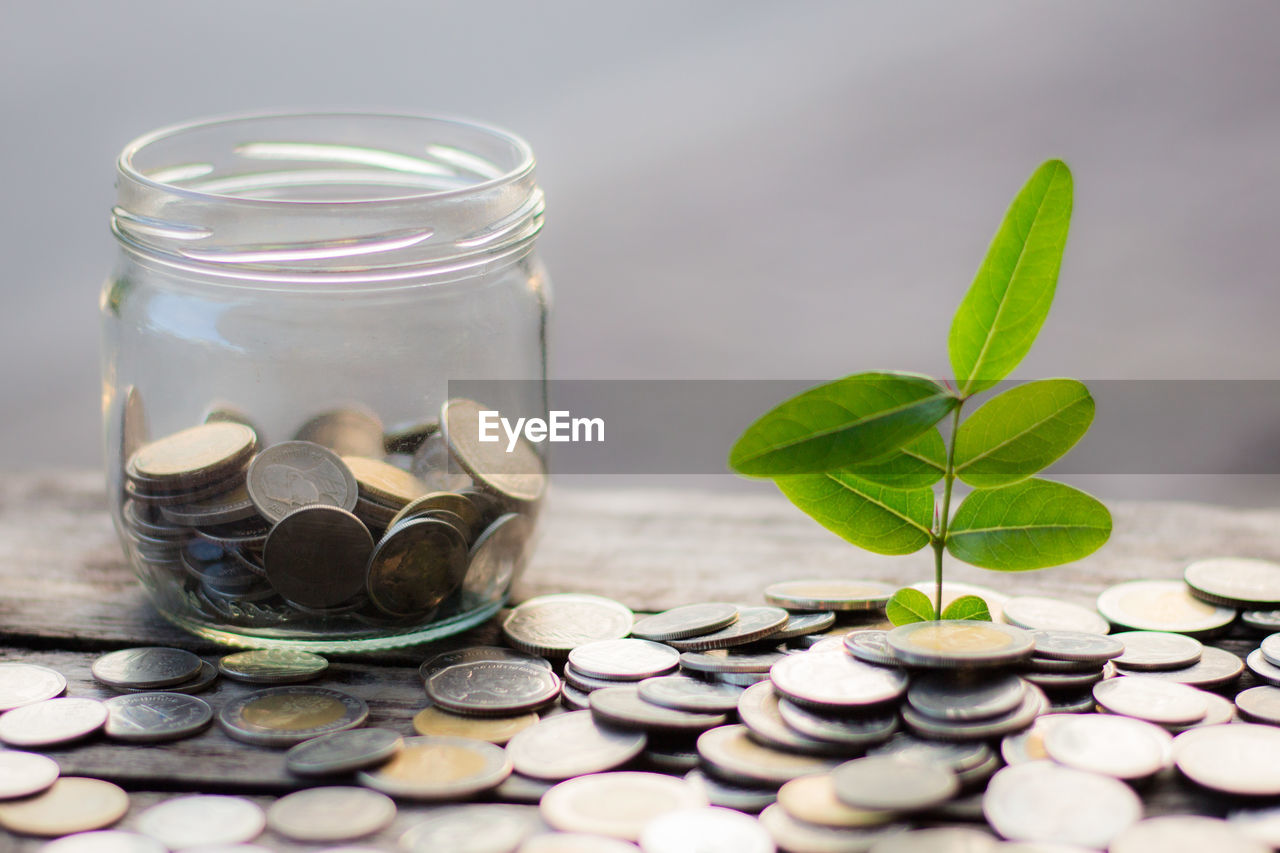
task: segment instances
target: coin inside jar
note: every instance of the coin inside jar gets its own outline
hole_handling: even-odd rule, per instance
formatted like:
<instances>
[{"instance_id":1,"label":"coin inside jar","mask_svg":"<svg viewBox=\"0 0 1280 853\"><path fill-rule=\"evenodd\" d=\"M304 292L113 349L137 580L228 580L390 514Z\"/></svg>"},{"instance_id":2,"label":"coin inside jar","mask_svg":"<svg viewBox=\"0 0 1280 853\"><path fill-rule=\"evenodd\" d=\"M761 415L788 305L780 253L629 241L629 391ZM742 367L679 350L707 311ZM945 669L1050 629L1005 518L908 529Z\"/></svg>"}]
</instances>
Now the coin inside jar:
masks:
<instances>
[{"instance_id":1,"label":"coin inside jar","mask_svg":"<svg viewBox=\"0 0 1280 853\"><path fill-rule=\"evenodd\" d=\"M393 513L427 491L424 485L410 473L379 459L359 456L343 456L342 461L355 477L360 495L375 503L391 508Z\"/></svg>"},{"instance_id":2,"label":"coin inside jar","mask_svg":"<svg viewBox=\"0 0 1280 853\"><path fill-rule=\"evenodd\" d=\"M533 503L542 497L546 486L545 469L540 455L528 440L521 437L510 450L501 442L480 442L481 413L486 408L472 400L457 398L446 402L442 408L441 421L442 433L452 456L474 481L511 501L521 504Z\"/></svg>"},{"instance_id":3,"label":"coin inside jar","mask_svg":"<svg viewBox=\"0 0 1280 853\"><path fill-rule=\"evenodd\" d=\"M170 487L174 484L198 484L214 481L237 469L247 461L257 447L257 436L251 428L236 423L218 422L191 427L144 445L133 454L126 466L127 475L136 481L161 487Z\"/></svg>"},{"instance_id":4,"label":"coin inside jar","mask_svg":"<svg viewBox=\"0 0 1280 853\"><path fill-rule=\"evenodd\" d=\"M383 425L375 414L363 408L343 408L316 415L300 427L295 435L295 439L322 446L339 456L353 456L374 457L381 456L384 451Z\"/></svg>"},{"instance_id":5,"label":"coin inside jar","mask_svg":"<svg viewBox=\"0 0 1280 853\"><path fill-rule=\"evenodd\" d=\"M439 519L421 518L400 523L379 542L368 561L367 590L370 600L379 610L394 616L409 616L429 612L448 596L462 581L467 569L467 543L455 527Z\"/></svg>"},{"instance_id":6,"label":"coin inside jar","mask_svg":"<svg viewBox=\"0 0 1280 853\"><path fill-rule=\"evenodd\" d=\"M270 585L286 599L308 607L329 608L344 604L359 595L365 587L365 570L373 549L373 540L368 528L353 513L337 507L313 505L294 510L273 527L267 537L263 560Z\"/></svg>"},{"instance_id":7,"label":"coin inside jar","mask_svg":"<svg viewBox=\"0 0 1280 853\"><path fill-rule=\"evenodd\" d=\"M527 516L508 512L494 520L475 540L468 555L468 566L463 584L463 593L481 600L490 600L504 595L527 560L526 546L532 534L532 525Z\"/></svg>"},{"instance_id":8,"label":"coin inside jar","mask_svg":"<svg viewBox=\"0 0 1280 853\"><path fill-rule=\"evenodd\" d=\"M247 469L247 491L254 505L263 517L274 523L300 507L320 504L338 507L350 511L356 507L357 488L354 476L337 454L325 447L309 441L288 441L272 445L259 452Z\"/></svg>"}]
</instances>

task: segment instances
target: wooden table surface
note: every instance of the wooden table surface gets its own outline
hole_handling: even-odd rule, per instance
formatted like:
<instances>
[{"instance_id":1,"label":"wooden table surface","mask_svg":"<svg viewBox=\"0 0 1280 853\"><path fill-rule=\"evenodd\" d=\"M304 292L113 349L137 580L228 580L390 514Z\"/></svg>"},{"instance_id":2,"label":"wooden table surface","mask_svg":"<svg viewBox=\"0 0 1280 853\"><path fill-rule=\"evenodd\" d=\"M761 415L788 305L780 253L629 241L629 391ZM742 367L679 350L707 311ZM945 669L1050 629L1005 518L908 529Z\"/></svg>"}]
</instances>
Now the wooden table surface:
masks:
<instances>
[{"instance_id":1,"label":"wooden table surface","mask_svg":"<svg viewBox=\"0 0 1280 853\"><path fill-rule=\"evenodd\" d=\"M682 491L561 489L551 494L534 562L515 590L515 600L555 590L607 594L642 612L703 600L760 602L763 587L774 580L804 577L864 577L904 584L931 577L931 554L886 559L853 548L811 522L776 493L765 489L747 494ZM9 475L0 484L0 657L54 667L69 679L68 695L104 698L112 694L90 679L89 664L105 650L140 645L175 644L215 661L219 648L170 626L152 610L128 568L106 512L101 477L92 471ZM1205 556L1232 555L1280 558L1280 510L1245 511L1190 504L1121 503L1113 506L1116 533L1101 552L1070 566L1030 573L998 574L952 563L948 577L1018 594L1043 594L1088 605L1105 586L1129 578L1178 577L1188 561ZM130 791L134 806L121 825L127 828L146 805L177 792L239 793L266 800L306 784L284 772L282 752L233 742L215 726L196 737L164 745L125 745L99 739L51 752L67 775L87 775L114 781ZM412 734L411 717L426 704L415 666L444 648L501 641L492 622L448 640L408 649L335 659L323 682L366 699L371 709L369 723ZM1201 792L1170 774L1143 790L1150 814L1178 811L1220 814L1237 803ZM362 844L394 850L397 837L431 808L404 802L394 826ZM204 696L215 709L253 688L221 678ZM1239 629L1214 643L1241 655L1256 646L1258 637ZM257 843L282 851L321 849L291 843L268 833ZM37 850L39 841L0 837L0 849ZM1226 695L1256 683L1248 673Z\"/></svg>"}]
</instances>

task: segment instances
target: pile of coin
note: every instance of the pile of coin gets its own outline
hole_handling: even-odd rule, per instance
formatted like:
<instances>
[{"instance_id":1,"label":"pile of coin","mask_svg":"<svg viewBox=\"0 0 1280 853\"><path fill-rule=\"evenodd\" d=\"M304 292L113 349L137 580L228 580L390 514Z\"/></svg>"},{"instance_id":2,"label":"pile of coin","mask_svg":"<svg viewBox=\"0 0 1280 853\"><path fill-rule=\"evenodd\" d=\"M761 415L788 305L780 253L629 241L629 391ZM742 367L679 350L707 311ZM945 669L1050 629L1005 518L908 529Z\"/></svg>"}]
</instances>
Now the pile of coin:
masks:
<instances>
[{"instance_id":1,"label":"pile of coin","mask_svg":"<svg viewBox=\"0 0 1280 853\"><path fill-rule=\"evenodd\" d=\"M445 402L438 420L387 433L374 415L354 408L327 412L305 422L294 439L262 447L258 432L243 415L218 410L204 423L142 444L138 394L125 411L124 479L119 515L122 532L148 586L173 610L189 610L212 622L250 628L292 626L331 631L346 625L355 635L440 619L499 603L524 565L532 524L546 485L540 457L523 438L509 454L504 444L478 442L479 404L458 398Z\"/></svg>"}]
</instances>

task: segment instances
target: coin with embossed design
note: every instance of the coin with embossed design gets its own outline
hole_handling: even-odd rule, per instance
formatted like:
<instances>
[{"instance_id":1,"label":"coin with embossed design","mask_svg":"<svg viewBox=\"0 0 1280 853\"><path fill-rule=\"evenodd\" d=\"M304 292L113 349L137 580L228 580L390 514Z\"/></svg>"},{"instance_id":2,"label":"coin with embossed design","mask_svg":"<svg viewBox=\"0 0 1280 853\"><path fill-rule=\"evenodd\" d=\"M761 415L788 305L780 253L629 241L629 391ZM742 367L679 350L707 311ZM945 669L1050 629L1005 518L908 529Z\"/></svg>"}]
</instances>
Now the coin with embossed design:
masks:
<instances>
[{"instance_id":1,"label":"coin with embossed design","mask_svg":"<svg viewBox=\"0 0 1280 853\"><path fill-rule=\"evenodd\" d=\"M375 547L368 563L367 590L370 600L379 610L394 616L410 616L425 613L439 605L462 581L467 569L467 544L461 533L443 520L431 518L416 518L397 525Z\"/></svg>"},{"instance_id":2,"label":"coin with embossed design","mask_svg":"<svg viewBox=\"0 0 1280 853\"><path fill-rule=\"evenodd\" d=\"M640 639L629 638L597 641L579 646L569 652L568 660L577 670L587 675L606 679L632 681L663 675L676 669L681 659L680 653L666 644Z\"/></svg>"},{"instance_id":3,"label":"coin with embossed design","mask_svg":"<svg viewBox=\"0 0 1280 853\"><path fill-rule=\"evenodd\" d=\"M681 606L638 619L632 629L632 635L638 638L663 642L714 632L731 624L738 619L738 605L719 602L709 602Z\"/></svg>"},{"instance_id":4,"label":"coin with embossed design","mask_svg":"<svg viewBox=\"0 0 1280 853\"><path fill-rule=\"evenodd\" d=\"M554 700L560 693L560 681L555 674L539 666L513 661L477 661L453 665L433 674L425 683L427 695L438 706L462 714L480 716L508 716L536 709Z\"/></svg>"},{"instance_id":5,"label":"coin with embossed design","mask_svg":"<svg viewBox=\"0 0 1280 853\"><path fill-rule=\"evenodd\" d=\"M357 728L321 735L301 742L290 748L285 756L286 765L290 772L306 776L338 775L379 764L394 755L403 745L403 739L397 732L380 728Z\"/></svg>"},{"instance_id":6,"label":"coin with embossed design","mask_svg":"<svg viewBox=\"0 0 1280 853\"><path fill-rule=\"evenodd\" d=\"M260 649L228 654L218 660L218 669L222 674L234 680L250 683L266 683L281 684L307 681L320 675L328 668L328 661L320 655L293 649Z\"/></svg>"},{"instance_id":7,"label":"coin with embossed design","mask_svg":"<svg viewBox=\"0 0 1280 853\"><path fill-rule=\"evenodd\" d=\"M778 692L800 705L819 709L859 709L892 701L904 695L909 680L903 671L869 664L842 653L824 653L811 651L786 657L771 667L770 676Z\"/></svg>"},{"instance_id":8,"label":"coin with embossed design","mask_svg":"<svg viewBox=\"0 0 1280 853\"><path fill-rule=\"evenodd\" d=\"M368 715L368 707L362 699L332 689L310 686L286 686L263 689L233 700L224 705L218 715L218 720L230 737L247 742L269 746L291 746L307 739L332 732L355 728L363 724Z\"/></svg>"},{"instance_id":9,"label":"coin with embossed design","mask_svg":"<svg viewBox=\"0 0 1280 853\"><path fill-rule=\"evenodd\" d=\"M593 641L624 638L630 633L634 618L631 610L614 600L594 595L567 593L554 593L529 599L512 610L504 620L502 628L507 640L519 650L551 657L565 657L572 649Z\"/></svg>"},{"instance_id":10,"label":"coin with embossed design","mask_svg":"<svg viewBox=\"0 0 1280 853\"><path fill-rule=\"evenodd\" d=\"M198 697L171 692L153 692L128 694L111 698L105 701L108 716L105 726L107 736L116 740L145 743L179 739L197 734L210 724L213 713L208 703Z\"/></svg>"},{"instance_id":11,"label":"coin with embossed design","mask_svg":"<svg viewBox=\"0 0 1280 853\"><path fill-rule=\"evenodd\" d=\"M181 649L161 647L147 647L121 650L104 655L94 661L91 672L95 680L112 687L147 688L157 688L186 681L198 675L201 665L200 657Z\"/></svg>"},{"instance_id":12,"label":"coin with embossed design","mask_svg":"<svg viewBox=\"0 0 1280 853\"><path fill-rule=\"evenodd\" d=\"M887 634L886 641L896 658L909 665L950 668L961 666L993 666L1013 663L1030 657L1034 650L1034 638L1031 632L1010 625L972 620L919 621L897 627Z\"/></svg>"},{"instance_id":13,"label":"coin with embossed design","mask_svg":"<svg viewBox=\"0 0 1280 853\"><path fill-rule=\"evenodd\" d=\"M268 580L273 588L288 601L318 609L336 607L352 600L364 590L366 578L365 570L373 549L372 537L365 524L352 513L342 508L322 505L300 507L289 513L272 528L266 540L263 557Z\"/></svg>"},{"instance_id":14,"label":"coin with embossed design","mask_svg":"<svg viewBox=\"0 0 1280 853\"><path fill-rule=\"evenodd\" d=\"M350 511L355 508L358 491L354 476L337 454L325 447L309 441L288 441L271 445L259 453L248 466L246 477L249 496L262 516L274 523L300 507L320 504L338 507Z\"/></svg>"},{"instance_id":15,"label":"coin with embossed design","mask_svg":"<svg viewBox=\"0 0 1280 853\"><path fill-rule=\"evenodd\" d=\"M789 619L789 613L779 606L739 607L737 620L725 627L713 632L680 639L668 640L670 645L681 651L702 651L735 647L766 639L782 630Z\"/></svg>"},{"instance_id":16,"label":"coin with embossed design","mask_svg":"<svg viewBox=\"0 0 1280 853\"><path fill-rule=\"evenodd\" d=\"M535 778L556 780L613 769L636 757L644 749L647 739L644 732L620 730L597 723L589 711L573 711L546 718L515 735L506 746L518 773Z\"/></svg>"},{"instance_id":17,"label":"coin with embossed design","mask_svg":"<svg viewBox=\"0 0 1280 853\"><path fill-rule=\"evenodd\" d=\"M522 435L510 449L505 441L485 442L480 441L480 420L484 407L472 400L457 398L446 402L442 408L441 421L442 433L453 458L476 483L515 503L525 504L535 502L542 497L546 487L546 475L542 459L533 445Z\"/></svg>"},{"instance_id":18,"label":"coin with embossed design","mask_svg":"<svg viewBox=\"0 0 1280 853\"><path fill-rule=\"evenodd\" d=\"M60 696L66 690L67 684L66 679L59 673L46 667L18 662L5 661L0 663L0 711L6 711L11 709Z\"/></svg>"},{"instance_id":19,"label":"coin with embossed design","mask_svg":"<svg viewBox=\"0 0 1280 853\"><path fill-rule=\"evenodd\" d=\"M107 709L103 703L91 698L64 698L51 699L19 707L0 716L0 741L10 746L34 748L52 746L80 739L100 730L107 720Z\"/></svg>"}]
</instances>

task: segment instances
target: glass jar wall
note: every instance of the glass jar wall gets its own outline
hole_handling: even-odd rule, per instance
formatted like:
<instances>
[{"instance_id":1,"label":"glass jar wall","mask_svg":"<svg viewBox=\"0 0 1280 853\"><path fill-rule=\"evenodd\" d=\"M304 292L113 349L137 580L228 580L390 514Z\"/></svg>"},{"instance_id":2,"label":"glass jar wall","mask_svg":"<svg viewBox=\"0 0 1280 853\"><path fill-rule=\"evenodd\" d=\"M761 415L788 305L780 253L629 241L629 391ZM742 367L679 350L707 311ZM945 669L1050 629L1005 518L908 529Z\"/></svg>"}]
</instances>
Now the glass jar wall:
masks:
<instances>
[{"instance_id":1,"label":"glass jar wall","mask_svg":"<svg viewBox=\"0 0 1280 853\"><path fill-rule=\"evenodd\" d=\"M228 644L336 650L383 648L444 636L482 621L498 609L529 555L546 476L539 455L526 443L510 454L474 442L480 408L545 412L547 278L533 250L544 212L529 146L509 133L463 122L423 117L331 114L231 118L162 130L127 145L120 159L112 226L120 257L102 292L104 416L108 489L112 515L133 568L161 614L190 631ZM450 399L448 382L461 379L523 380L484 385L502 399Z\"/></svg>"}]
</instances>

